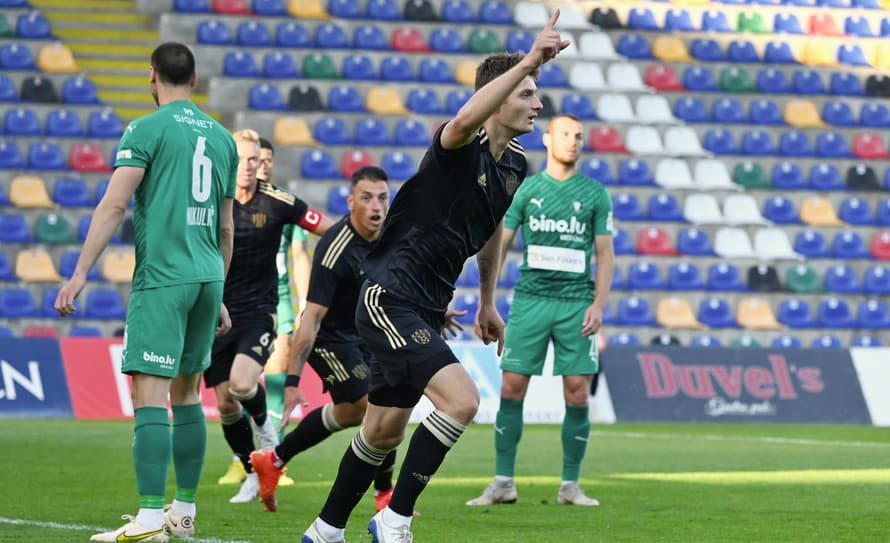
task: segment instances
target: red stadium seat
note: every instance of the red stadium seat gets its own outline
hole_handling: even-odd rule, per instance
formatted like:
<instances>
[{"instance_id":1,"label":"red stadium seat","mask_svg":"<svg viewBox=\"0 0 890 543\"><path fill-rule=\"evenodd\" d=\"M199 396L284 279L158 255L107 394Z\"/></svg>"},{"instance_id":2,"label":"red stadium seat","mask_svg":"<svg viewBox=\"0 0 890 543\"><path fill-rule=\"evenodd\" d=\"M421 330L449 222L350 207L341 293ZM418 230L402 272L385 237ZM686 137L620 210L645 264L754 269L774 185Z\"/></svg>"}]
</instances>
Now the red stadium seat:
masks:
<instances>
[{"instance_id":1,"label":"red stadium seat","mask_svg":"<svg viewBox=\"0 0 890 543\"><path fill-rule=\"evenodd\" d=\"M670 238L666 231L660 228L650 227L639 232L637 239L637 249L640 254L655 255L677 255L678 251L674 247Z\"/></svg>"},{"instance_id":2,"label":"red stadium seat","mask_svg":"<svg viewBox=\"0 0 890 543\"><path fill-rule=\"evenodd\" d=\"M884 143L881 137L874 133L859 133L854 136L852 148L852 153L856 156L865 159L873 159L886 158L889 156Z\"/></svg>"},{"instance_id":3,"label":"red stadium seat","mask_svg":"<svg viewBox=\"0 0 890 543\"><path fill-rule=\"evenodd\" d=\"M72 169L79 171L85 171L100 172L109 171L110 169L103 152L102 148L96 145L87 143L79 143L72 146L70 151L69 164Z\"/></svg>"},{"instance_id":4,"label":"red stadium seat","mask_svg":"<svg viewBox=\"0 0 890 543\"><path fill-rule=\"evenodd\" d=\"M375 162L372 156L365 151L361 150L351 150L353 151L348 151L343 155L340 166L340 170L341 176L345 179L350 179L353 173L358 169L364 166L374 165Z\"/></svg>"},{"instance_id":5,"label":"red stadium seat","mask_svg":"<svg viewBox=\"0 0 890 543\"><path fill-rule=\"evenodd\" d=\"M870 244L870 251L872 256L877 259L884 260L890 260L890 232L885 231L875 233L872 238Z\"/></svg>"},{"instance_id":6,"label":"red stadium seat","mask_svg":"<svg viewBox=\"0 0 890 543\"><path fill-rule=\"evenodd\" d=\"M212 0L212 10L217 13L221 14L236 15L250 15L252 12L249 6L249 0Z\"/></svg>"},{"instance_id":7,"label":"red stadium seat","mask_svg":"<svg viewBox=\"0 0 890 543\"><path fill-rule=\"evenodd\" d=\"M56 338L58 335L56 330L53 326L39 325L32 325L24 328L22 335L23 337L38 338Z\"/></svg>"},{"instance_id":8,"label":"red stadium seat","mask_svg":"<svg viewBox=\"0 0 890 543\"><path fill-rule=\"evenodd\" d=\"M680 91L685 90L681 83L675 71L670 66L664 65L652 65L646 69L644 78L646 85L660 91Z\"/></svg>"},{"instance_id":9,"label":"red stadium seat","mask_svg":"<svg viewBox=\"0 0 890 543\"><path fill-rule=\"evenodd\" d=\"M429 50L421 33L417 29L409 27L401 27L394 30L391 36L391 41L392 49L397 51L416 52L427 52Z\"/></svg>"},{"instance_id":10,"label":"red stadium seat","mask_svg":"<svg viewBox=\"0 0 890 543\"><path fill-rule=\"evenodd\" d=\"M628 152L622 141L621 136L614 127L606 126L600 126L592 129L590 133L590 148L596 151L605 152L626 153Z\"/></svg>"},{"instance_id":11,"label":"red stadium seat","mask_svg":"<svg viewBox=\"0 0 890 543\"><path fill-rule=\"evenodd\" d=\"M809 34L813 35L834 36L840 36L845 35L838 27L830 13L823 13L817 15L815 14L810 17L809 26Z\"/></svg>"}]
</instances>

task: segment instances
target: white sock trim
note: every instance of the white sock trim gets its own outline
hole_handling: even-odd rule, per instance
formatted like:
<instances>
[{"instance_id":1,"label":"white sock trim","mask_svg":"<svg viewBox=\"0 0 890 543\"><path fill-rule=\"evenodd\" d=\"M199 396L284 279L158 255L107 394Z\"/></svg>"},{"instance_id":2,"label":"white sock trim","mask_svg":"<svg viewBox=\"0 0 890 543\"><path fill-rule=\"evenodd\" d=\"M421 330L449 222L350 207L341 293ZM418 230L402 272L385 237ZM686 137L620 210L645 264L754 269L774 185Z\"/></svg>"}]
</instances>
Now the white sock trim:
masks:
<instances>
[{"instance_id":1,"label":"white sock trim","mask_svg":"<svg viewBox=\"0 0 890 543\"><path fill-rule=\"evenodd\" d=\"M342 429L342 428L337 422L334 416L333 410L335 404L329 403L322 407L321 417L323 425L329 432L334 433Z\"/></svg>"}]
</instances>

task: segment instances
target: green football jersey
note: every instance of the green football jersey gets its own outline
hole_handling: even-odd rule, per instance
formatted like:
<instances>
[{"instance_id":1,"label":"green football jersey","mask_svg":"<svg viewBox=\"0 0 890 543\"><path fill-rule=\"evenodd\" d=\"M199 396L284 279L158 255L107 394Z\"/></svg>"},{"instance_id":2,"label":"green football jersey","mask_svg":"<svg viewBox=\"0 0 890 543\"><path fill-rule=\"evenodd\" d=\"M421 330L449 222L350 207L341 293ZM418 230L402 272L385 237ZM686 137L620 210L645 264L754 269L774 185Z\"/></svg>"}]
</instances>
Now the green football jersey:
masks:
<instances>
[{"instance_id":1,"label":"green football jersey","mask_svg":"<svg viewBox=\"0 0 890 543\"><path fill-rule=\"evenodd\" d=\"M224 281L223 261L220 249L220 228L219 215L226 197L234 198L236 177L239 160L235 143L229 131L189 101L177 101L162 106L155 112L131 122L120 139L114 167L129 166L144 168L145 174L135 194L134 229L136 263L132 288L141 289L196 282Z\"/></svg>"},{"instance_id":2,"label":"green football jersey","mask_svg":"<svg viewBox=\"0 0 890 543\"><path fill-rule=\"evenodd\" d=\"M561 183L543 171L526 179L517 191L504 219L506 228L516 230L520 228L524 245L519 281L514 289L518 292L557 298L578 299L592 299L594 290L591 278L590 264L595 235L613 235L612 202L607 190L601 183L579 173Z\"/></svg>"},{"instance_id":3,"label":"green football jersey","mask_svg":"<svg viewBox=\"0 0 890 543\"><path fill-rule=\"evenodd\" d=\"M300 241L304 243L308 240L308 232L296 225L292 224L285 224L282 231L282 235L276 260L278 275L278 288L279 302L286 297L289 301L291 294L289 276L290 272L288 255L292 241Z\"/></svg>"}]
</instances>

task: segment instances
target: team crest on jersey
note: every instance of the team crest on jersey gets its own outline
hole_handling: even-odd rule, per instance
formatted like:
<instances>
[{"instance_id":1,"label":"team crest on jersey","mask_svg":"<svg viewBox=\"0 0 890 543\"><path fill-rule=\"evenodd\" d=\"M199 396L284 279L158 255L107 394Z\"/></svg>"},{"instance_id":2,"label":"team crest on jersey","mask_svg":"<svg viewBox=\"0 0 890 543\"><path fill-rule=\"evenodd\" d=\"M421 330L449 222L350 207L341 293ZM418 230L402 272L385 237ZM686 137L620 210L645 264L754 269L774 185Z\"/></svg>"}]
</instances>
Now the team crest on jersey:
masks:
<instances>
[{"instance_id":1,"label":"team crest on jersey","mask_svg":"<svg viewBox=\"0 0 890 543\"><path fill-rule=\"evenodd\" d=\"M487 188L487 180L486 173L483 172L478 178L477 181L479 185L483 188Z\"/></svg>"},{"instance_id":2,"label":"team crest on jersey","mask_svg":"<svg viewBox=\"0 0 890 543\"><path fill-rule=\"evenodd\" d=\"M583 202L579 200L575 200L572 205L573 205L573 209L576 213L580 211L583 207Z\"/></svg>"},{"instance_id":3,"label":"team crest on jersey","mask_svg":"<svg viewBox=\"0 0 890 543\"><path fill-rule=\"evenodd\" d=\"M262 213L254 213L251 217L252 221L257 228L262 228L266 223L268 218L266 214Z\"/></svg>"},{"instance_id":4,"label":"team crest on jersey","mask_svg":"<svg viewBox=\"0 0 890 543\"><path fill-rule=\"evenodd\" d=\"M415 342L419 344L424 345L428 344L431 340L431 333L426 328L421 328L412 333L411 337Z\"/></svg>"},{"instance_id":5,"label":"team crest on jersey","mask_svg":"<svg viewBox=\"0 0 890 543\"><path fill-rule=\"evenodd\" d=\"M508 196L512 197L517 189L519 185L519 181L518 177L515 173L511 172L507 174L505 181L505 188Z\"/></svg>"}]
</instances>

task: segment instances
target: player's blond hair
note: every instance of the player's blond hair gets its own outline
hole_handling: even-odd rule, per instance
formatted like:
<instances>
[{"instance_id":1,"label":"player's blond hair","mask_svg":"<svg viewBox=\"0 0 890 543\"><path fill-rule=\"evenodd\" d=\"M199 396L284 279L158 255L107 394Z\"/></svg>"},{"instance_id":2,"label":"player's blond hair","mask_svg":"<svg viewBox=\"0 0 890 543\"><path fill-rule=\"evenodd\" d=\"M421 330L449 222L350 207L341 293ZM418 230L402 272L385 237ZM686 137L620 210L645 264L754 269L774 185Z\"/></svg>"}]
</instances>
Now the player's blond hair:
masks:
<instances>
[{"instance_id":1,"label":"player's blond hair","mask_svg":"<svg viewBox=\"0 0 890 543\"><path fill-rule=\"evenodd\" d=\"M233 133L233 137L236 142L240 141L259 144L260 138L259 133L252 129L243 129L237 131Z\"/></svg>"}]
</instances>

